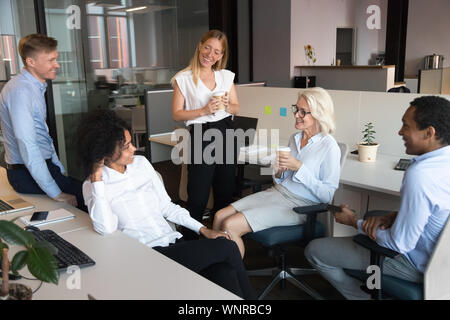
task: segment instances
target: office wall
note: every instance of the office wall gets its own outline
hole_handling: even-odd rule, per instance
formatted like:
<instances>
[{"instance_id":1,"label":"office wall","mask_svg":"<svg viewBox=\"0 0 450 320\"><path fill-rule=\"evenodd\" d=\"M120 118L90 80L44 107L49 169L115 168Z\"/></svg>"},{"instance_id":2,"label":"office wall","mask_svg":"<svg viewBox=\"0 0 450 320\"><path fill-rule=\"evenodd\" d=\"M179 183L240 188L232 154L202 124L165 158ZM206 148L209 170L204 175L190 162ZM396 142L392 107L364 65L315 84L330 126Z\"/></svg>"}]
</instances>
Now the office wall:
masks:
<instances>
[{"instance_id":1,"label":"office wall","mask_svg":"<svg viewBox=\"0 0 450 320\"><path fill-rule=\"evenodd\" d=\"M239 0L237 4L238 6L238 64L239 82L241 83L250 82L250 24L249 17L250 13L249 0Z\"/></svg>"},{"instance_id":2,"label":"office wall","mask_svg":"<svg viewBox=\"0 0 450 320\"><path fill-rule=\"evenodd\" d=\"M292 34L291 35L291 76L294 76L294 66L299 65L306 65L304 46L310 43L315 49L317 61L315 65L331 65L335 63L336 49L336 29L339 27L351 27L355 29L355 39L354 62L357 65L364 65L375 64L373 55L385 51L387 8L387 0L292 0L291 21ZM366 11L370 5L378 5L381 10L381 30L369 30L367 27L367 20L369 16Z\"/></svg>"},{"instance_id":3,"label":"office wall","mask_svg":"<svg viewBox=\"0 0 450 320\"><path fill-rule=\"evenodd\" d=\"M354 12L356 0L291 0L291 26L292 30L291 39L291 46L292 65L291 72L293 76L293 67L297 65L307 65L304 48L306 44L312 45L315 50L317 60L316 65L333 65L336 52L336 27L352 27L354 23Z\"/></svg>"},{"instance_id":4,"label":"office wall","mask_svg":"<svg viewBox=\"0 0 450 320\"><path fill-rule=\"evenodd\" d=\"M258 0L253 2L253 62L254 80L263 81L267 81L269 86L284 87L291 87L290 73L291 49L290 51L291 41L291 23L290 19L291 15L291 0L280 0L276 1L270 0Z\"/></svg>"},{"instance_id":5,"label":"office wall","mask_svg":"<svg viewBox=\"0 0 450 320\"><path fill-rule=\"evenodd\" d=\"M419 69L423 69L424 57L434 53L443 55L446 59L444 59L444 67L450 67L450 21L449 17L450 9L450 1L446 0L431 0L427 1L419 0L409 0L409 9L406 48L405 76L417 76Z\"/></svg>"},{"instance_id":6,"label":"office wall","mask_svg":"<svg viewBox=\"0 0 450 320\"><path fill-rule=\"evenodd\" d=\"M356 28L356 60L355 58L356 65L375 65L375 56L379 53L384 53L386 45L387 6L389 0L360 0L355 2L355 20L354 24ZM367 28L367 20L369 16L367 13L367 8L371 5L377 5L380 7L381 15L380 14L381 22L381 30L373 29L371 30Z\"/></svg>"}]
</instances>

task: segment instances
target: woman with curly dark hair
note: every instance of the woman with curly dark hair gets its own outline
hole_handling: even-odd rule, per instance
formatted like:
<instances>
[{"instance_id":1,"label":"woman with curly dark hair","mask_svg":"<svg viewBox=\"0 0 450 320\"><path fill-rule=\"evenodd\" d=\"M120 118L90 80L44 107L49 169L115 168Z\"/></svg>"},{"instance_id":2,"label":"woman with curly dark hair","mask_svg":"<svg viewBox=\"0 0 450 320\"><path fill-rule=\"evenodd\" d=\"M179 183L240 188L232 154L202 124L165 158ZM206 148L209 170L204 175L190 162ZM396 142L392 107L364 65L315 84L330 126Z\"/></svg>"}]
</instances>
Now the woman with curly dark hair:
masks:
<instances>
[{"instance_id":1,"label":"woman with curly dark hair","mask_svg":"<svg viewBox=\"0 0 450 320\"><path fill-rule=\"evenodd\" d=\"M86 172L86 179L83 185L83 194L95 230L102 235L110 234L118 230L136 239L190 269L201 274L217 284L246 299L253 298L252 290L236 244L230 240L227 234L209 229L191 217L186 209L172 203L157 173L145 157L134 155L136 148L132 145L130 131L126 123L115 115L113 111L97 110L86 115L78 129L78 151ZM171 228L168 221L181 225L205 237L195 241L183 241L181 234Z\"/></svg>"}]
</instances>

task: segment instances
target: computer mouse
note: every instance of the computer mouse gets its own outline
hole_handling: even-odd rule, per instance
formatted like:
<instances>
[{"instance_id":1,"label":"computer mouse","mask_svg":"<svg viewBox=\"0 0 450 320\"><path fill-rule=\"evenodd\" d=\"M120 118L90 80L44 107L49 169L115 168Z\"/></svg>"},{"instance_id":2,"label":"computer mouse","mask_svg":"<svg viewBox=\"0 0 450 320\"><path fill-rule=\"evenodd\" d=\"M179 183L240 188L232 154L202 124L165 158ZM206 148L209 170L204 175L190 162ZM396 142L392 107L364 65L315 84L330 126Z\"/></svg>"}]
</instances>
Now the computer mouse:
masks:
<instances>
[{"instance_id":1,"label":"computer mouse","mask_svg":"<svg viewBox=\"0 0 450 320\"><path fill-rule=\"evenodd\" d=\"M24 229L27 231L40 231L40 229L34 226L26 226Z\"/></svg>"}]
</instances>

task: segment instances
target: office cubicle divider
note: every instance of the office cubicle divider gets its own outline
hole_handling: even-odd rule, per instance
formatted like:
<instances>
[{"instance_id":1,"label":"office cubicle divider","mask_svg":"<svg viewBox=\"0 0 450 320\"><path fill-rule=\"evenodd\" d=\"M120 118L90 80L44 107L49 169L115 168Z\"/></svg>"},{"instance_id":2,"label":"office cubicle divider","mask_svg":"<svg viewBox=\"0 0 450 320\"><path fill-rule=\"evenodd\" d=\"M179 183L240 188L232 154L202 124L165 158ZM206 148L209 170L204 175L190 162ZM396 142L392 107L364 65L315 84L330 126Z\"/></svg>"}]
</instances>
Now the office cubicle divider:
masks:
<instances>
[{"instance_id":1,"label":"office cubicle divider","mask_svg":"<svg viewBox=\"0 0 450 320\"><path fill-rule=\"evenodd\" d=\"M383 154L409 158L406 154L402 139L398 134L402 124L402 116L415 98L425 95L415 94L406 94L354 91L327 90L334 102L336 125L336 131L334 135L336 140L348 144L351 151L357 149L357 143L362 139L364 126L367 122L372 122L375 126L375 139L380 144L379 152ZM264 129L269 130L278 128L280 139L286 140L297 131L294 126L294 118L291 112L285 116L280 116L279 108L286 108L290 111L290 106L296 103L299 92L307 89L263 87L236 87L237 90L240 106L239 116L244 116L258 118L258 130ZM450 100L450 95L441 96ZM270 107L271 113L267 113L267 107Z\"/></svg>"},{"instance_id":2,"label":"office cubicle divider","mask_svg":"<svg viewBox=\"0 0 450 320\"><path fill-rule=\"evenodd\" d=\"M147 91L145 95L146 125L147 136L146 155L150 162L159 158L152 155L152 144L148 139L153 135L172 132L177 127L184 127L185 125L183 121L174 121L172 115L172 103L173 89L168 90ZM154 152L158 153L157 146L153 151Z\"/></svg>"}]
</instances>

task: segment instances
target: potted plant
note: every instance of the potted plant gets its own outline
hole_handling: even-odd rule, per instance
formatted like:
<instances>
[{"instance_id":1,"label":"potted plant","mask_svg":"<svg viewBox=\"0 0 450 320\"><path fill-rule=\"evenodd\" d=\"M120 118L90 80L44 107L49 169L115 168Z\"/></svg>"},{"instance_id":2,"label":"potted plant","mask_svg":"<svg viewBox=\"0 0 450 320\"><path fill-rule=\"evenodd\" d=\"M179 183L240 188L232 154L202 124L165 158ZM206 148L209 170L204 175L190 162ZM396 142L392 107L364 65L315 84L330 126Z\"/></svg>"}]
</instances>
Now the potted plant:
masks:
<instances>
[{"instance_id":1,"label":"potted plant","mask_svg":"<svg viewBox=\"0 0 450 320\"><path fill-rule=\"evenodd\" d=\"M46 241L36 241L32 233L24 230L11 221L2 220L0 223L0 256L2 279L2 283L0 293L0 300L11 299L9 300L31 299L32 293L31 289L24 285L17 283L10 284L8 275L10 270L14 275L19 276L18 272L26 265L33 276L42 281L57 284L59 279L59 274L57 264L53 255L56 254L56 248ZM13 245L19 245L25 247L25 249L16 253L10 262L8 255L9 248L8 244Z\"/></svg>"},{"instance_id":2,"label":"potted plant","mask_svg":"<svg viewBox=\"0 0 450 320\"><path fill-rule=\"evenodd\" d=\"M358 149L359 161L364 162L375 162L376 160L377 151L379 144L375 142L374 134L377 132L372 129L374 128L373 124L370 122L365 125L365 129L361 132L364 133L362 142L358 144Z\"/></svg>"}]
</instances>

